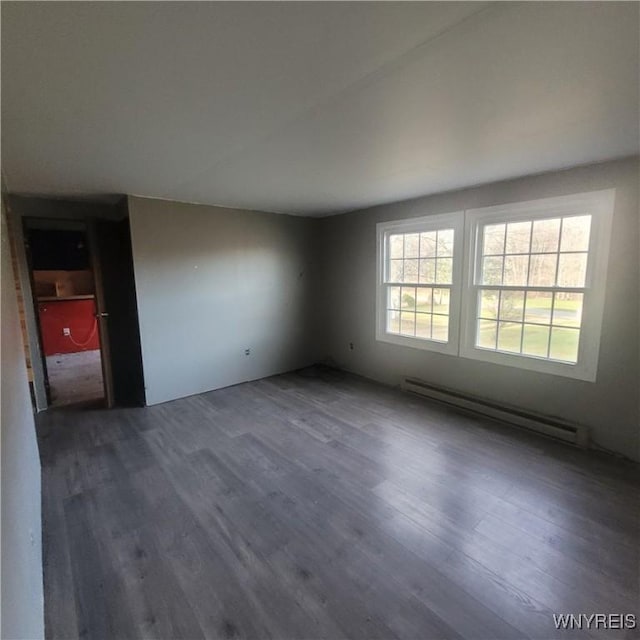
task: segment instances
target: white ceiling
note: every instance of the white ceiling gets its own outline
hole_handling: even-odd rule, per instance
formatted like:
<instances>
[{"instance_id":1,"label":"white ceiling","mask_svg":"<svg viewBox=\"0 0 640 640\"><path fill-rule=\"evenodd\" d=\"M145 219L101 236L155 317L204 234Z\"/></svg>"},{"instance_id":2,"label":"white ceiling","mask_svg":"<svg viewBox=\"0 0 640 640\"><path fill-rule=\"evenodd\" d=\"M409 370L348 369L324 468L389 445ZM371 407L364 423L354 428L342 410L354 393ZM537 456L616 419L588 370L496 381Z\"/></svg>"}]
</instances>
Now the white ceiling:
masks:
<instances>
[{"instance_id":1,"label":"white ceiling","mask_svg":"<svg viewBox=\"0 0 640 640\"><path fill-rule=\"evenodd\" d=\"M303 2L299 3L119 2L2 2L2 158L7 187L11 192L63 196L122 193L305 215L323 215L474 184L638 153L639 40L637 3L507 3Z\"/></svg>"}]
</instances>

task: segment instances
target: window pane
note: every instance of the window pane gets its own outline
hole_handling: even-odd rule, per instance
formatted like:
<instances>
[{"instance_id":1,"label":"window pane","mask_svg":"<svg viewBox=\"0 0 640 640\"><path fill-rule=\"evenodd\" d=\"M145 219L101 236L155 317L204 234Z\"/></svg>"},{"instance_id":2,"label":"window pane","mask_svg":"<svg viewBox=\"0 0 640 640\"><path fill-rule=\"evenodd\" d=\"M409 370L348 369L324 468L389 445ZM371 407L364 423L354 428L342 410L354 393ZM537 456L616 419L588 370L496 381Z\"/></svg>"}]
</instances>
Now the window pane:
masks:
<instances>
[{"instance_id":1,"label":"window pane","mask_svg":"<svg viewBox=\"0 0 640 640\"><path fill-rule=\"evenodd\" d=\"M444 229L442 230L438 230L437 235L437 257L446 257L453 256L454 234L453 229Z\"/></svg>"},{"instance_id":2,"label":"window pane","mask_svg":"<svg viewBox=\"0 0 640 640\"><path fill-rule=\"evenodd\" d=\"M389 273L388 277L390 282L403 282L403 260L393 259L395 260L390 260Z\"/></svg>"},{"instance_id":3,"label":"window pane","mask_svg":"<svg viewBox=\"0 0 640 640\"><path fill-rule=\"evenodd\" d=\"M433 322L432 337L434 340L438 340L444 342L448 342L449 326L449 317L445 315L437 315L433 314Z\"/></svg>"},{"instance_id":4,"label":"window pane","mask_svg":"<svg viewBox=\"0 0 640 640\"><path fill-rule=\"evenodd\" d=\"M555 219L537 220L533 222L532 242L531 249L532 253L552 253L557 252L558 248L560 231L560 218Z\"/></svg>"},{"instance_id":5,"label":"window pane","mask_svg":"<svg viewBox=\"0 0 640 640\"><path fill-rule=\"evenodd\" d=\"M410 259L408 260L404 260L404 277L403 282L412 283L418 283L418 267L419 261L416 259Z\"/></svg>"},{"instance_id":6,"label":"window pane","mask_svg":"<svg viewBox=\"0 0 640 640\"><path fill-rule=\"evenodd\" d=\"M590 237L591 215L572 216L570 212L558 217L533 220L540 210L532 208L530 219L525 220L519 212L510 217L500 212L500 222L478 226L480 256L472 257L477 279L471 283L477 290L477 317L476 346L484 349L566 362L575 362L578 351ZM449 341L454 241L458 241L453 228L430 231L413 231L409 233L396 232L390 223L379 240L386 240L385 287L383 309L387 332L426 340ZM425 226L428 230L432 222L425 220ZM456 224L452 221L443 225L452 227ZM528 290L540 288L546 291Z\"/></svg>"},{"instance_id":7,"label":"window pane","mask_svg":"<svg viewBox=\"0 0 640 640\"><path fill-rule=\"evenodd\" d=\"M508 223L507 225L505 249L505 253L515 254L526 253L530 252L531 221L525 221L527 222Z\"/></svg>"},{"instance_id":8,"label":"window pane","mask_svg":"<svg viewBox=\"0 0 640 640\"><path fill-rule=\"evenodd\" d=\"M431 339L432 335L431 330L431 314L425 313L416 313L416 336L425 339Z\"/></svg>"},{"instance_id":9,"label":"window pane","mask_svg":"<svg viewBox=\"0 0 640 640\"><path fill-rule=\"evenodd\" d=\"M525 324L524 328L522 353L533 356L543 357L547 357L548 350L549 334L550 328L546 326L532 325Z\"/></svg>"},{"instance_id":10,"label":"window pane","mask_svg":"<svg viewBox=\"0 0 640 640\"><path fill-rule=\"evenodd\" d=\"M417 258L419 249L419 233L414 233L410 234L404 234L404 258Z\"/></svg>"},{"instance_id":11,"label":"window pane","mask_svg":"<svg viewBox=\"0 0 640 640\"><path fill-rule=\"evenodd\" d=\"M438 258L436 262L436 282L439 284L451 284L452 280L452 258Z\"/></svg>"},{"instance_id":12,"label":"window pane","mask_svg":"<svg viewBox=\"0 0 640 640\"><path fill-rule=\"evenodd\" d=\"M388 287L388 298L387 305L388 309L400 309L401 287Z\"/></svg>"},{"instance_id":13,"label":"window pane","mask_svg":"<svg viewBox=\"0 0 640 640\"><path fill-rule=\"evenodd\" d=\"M425 313L430 313L432 309L431 308L433 296L433 290L430 288L421 288L423 287L417 289L417 293L416 300L417 311Z\"/></svg>"},{"instance_id":14,"label":"window pane","mask_svg":"<svg viewBox=\"0 0 640 640\"><path fill-rule=\"evenodd\" d=\"M499 315L501 320L512 320L522 322L524 305L524 291L502 291L501 295Z\"/></svg>"},{"instance_id":15,"label":"window pane","mask_svg":"<svg viewBox=\"0 0 640 640\"><path fill-rule=\"evenodd\" d=\"M464 323L476 321L475 335L466 337L467 331L474 332L469 324L462 333L461 355L468 355L492 362L513 362L515 366L588 380L594 376L594 363L589 361L577 368L557 363L576 363L580 347L595 346L599 339L600 309L604 284L594 262L603 260L608 251L598 234L600 222L593 217L602 210L603 221L609 225L611 211L606 211L604 194L583 194L529 203L523 202L511 207L499 206L466 212L464 224L471 241L464 257L467 273L462 273L463 289L455 295L463 297L463 306L476 304L469 319L465 307L461 312ZM494 355L466 350L471 346L499 353ZM433 299L434 324L438 309ZM591 355L592 348L583 351L585 358ZM590 315L592 302L595 309L593 319ZM441 285L436 281L433 295Z\"/></svg>"},{"instance_id":16,"label":"window pane","mask_svg":"<svg viewBox=\"0 0 640 640\"><path fill-rule=\"evenodd\" d=\"M415 288L411 287L402 287L401 294L401 309L405 310L409 309L414 310L416 301L416 292Z\"/></svg>"},{"instance_id":17,"label":"window pane","mask_svg":"<svg viewBox=\"0 0 640 640\"><path fill-rule=\"evenodd\" d=\"M553 325L573 327L580 327L582 312L583 294L579 293L573 293L559 292L555 294L555 300L553 314Z\"/></svg>"},{"instance_id":18,"label":"window pane","mask_svg":"<svg viewBox=\"0 0 640 640\"><path fill-rule=\"evenodd\" d=\"M525 321L546 324L550 324L551 316L551 310L553 294L549 292L527 292L526 299L526 305L524 317Z\"/></svg>"},{"instance_id":19,"label":"window pane","mask_svg":"<svg viewBox=\"0 0 640 640\"><path fill-rule=\"evenodd\" d=\"M527 255L519 255L515 256L506 256L504 260L504 279L503 283L506 285L526 285L527 279L529 256Z\"/></svg>"},{"instance_id":20,"label":"window pane","mask_svg":"<svg viewBox=\"0 0 640 640\"><path fill-rule=\"evenodd\" d=\"M487 255L504 254L505 224L498 224L496 225L485 225L483 233L483 255Z\"/></svg>"},{"instance_id":21,"label":"window pane","mask_svg":"<svg viewBox=\"0 0 640 640\"><path fill-rule=\"evenodd\" d=\"M497 322L489 320L479 320L477 325L476 346L483 348L495 350L496 346L497 328Z\"/></svg>"},{"instance_id":22,"label":"window pane","mask_svg":"<svg viewBox=\"0 0 640 640\"><path fill-rule=\"evenodd\" d=\"M551 332L551 337L549 357L556 360L559 360L576 363L577 359L579 338L579 329L562 328L552 327Z\"/></svg>"},{"instance_id":23,"label":"window pane","mask_svg":"<svg viewBox=\"0 0 640 640\"><path fill-rule=\"evenodd\" d=\"M400 325L400 333L403 335L408 335L412 336L415 335L415 312L406 312L401 312Z\"/></svg>"},{"instance_id":24,"label":"window pane","mask_svg":"<svg viewBox=\"0 0 640 640\"><path fill-rule=\"evenodd\" d=\"M391 310L387 311L387 332L392 333L399 333L400 329L400 312Z\"/></svg>"},{"instance_id":25,"label":"window pane","mask_svg":"<svg viewBox=\"0 0 640 640\"><path fill-rule=\"evenodd\" d=\"M426 232L420 234L420 256L424 258L425 257L436 257L436 246L437 232L433 231L434 232Z\"/></svg>"},{"instance_id":26,"label":"window pane","mask_svg":"<svg viewBox=\"0 0 640 640\"><path fill-rule=\"evenodd\" d=\"M450 295L450 291L448 289L439 289L433 289L433 312L441 314L449 314Z\"/></svg>"},{"instance_id":27,"label":"window pane","mask_svg":"<svg viewBox=\"0 0 640 640\"><path fill-rule=\"evenodd\" d=\"M589 243L591 215L564 218L562 224L561 242L560 249L561 252L572 251L588 251Z\"/></svg>"},{"instance_id":28,"label":"window pane","mask_svg":"<svg viewBox=\"0 0 640 640\"><path fill-rule=\"evenodd\" d=\"M480 290L480 302L479 317L483 318L492 319L497 318L499 302L499 292L491 290Z\"/></svg>"},{"instance_id":29,"label":"window pane","mask_svg":"<svg viewBox=\"0 0 640 640\"><path fill-rule=\"evenodd\" d=\"M500 322L498 329L498 349L502 351L520 353L520 348L522 329L522 325L518 323L504 322Z\"/></svg>"},{"instance_id":30,"label":"window pane","mask_svg":"<svg viewBox=\"0 0 640 640\"><path fill-rule=\"evenodd\" d=\"M394 234L389 236L389 257L392 259L401 259L403 256L403 235L398 234Z\"/></svg>"},{"instance_id":31,"label":"window pane","mask_svg":"<svg viewBox=\"0 0 640 640\"><path fill-rule=\"evenodd\" d=\"M585 283L587 257L587 253L576 253L574 254L560 254L558 265L558 286L565 287L583 287Z\"/></svg>"},{"instance_id":32,"label":"window pane","mask_svg":"<svg viewBox=\"0 0 640 640\"><path fill-rule=\"evenodd\" d=\"M483 259L482 270L481 283L494 285L497 284L502 284L503 257L487 257Z\"/></svg>"},{"instance_id":33,"label":"window pane","mask_svg":"<svg viewBox=\"0 0 640 640\"><path fill-rule=\"evenodd\" d=\"M531 255L529 274L529 286L551 287L555 285L556 274L557 254L544 254L540 255Z\"/></svg>"},{"instance_id":34,"label":"window pane","mask_svg":"<svg viewBox=\"0 0 640 640\"><path fill-rule=\"evenodd\" d=\"M429 283L427 284L435 283L435 271L436 259L420 259L420 283Z\"/></svg>"}]
</instances>

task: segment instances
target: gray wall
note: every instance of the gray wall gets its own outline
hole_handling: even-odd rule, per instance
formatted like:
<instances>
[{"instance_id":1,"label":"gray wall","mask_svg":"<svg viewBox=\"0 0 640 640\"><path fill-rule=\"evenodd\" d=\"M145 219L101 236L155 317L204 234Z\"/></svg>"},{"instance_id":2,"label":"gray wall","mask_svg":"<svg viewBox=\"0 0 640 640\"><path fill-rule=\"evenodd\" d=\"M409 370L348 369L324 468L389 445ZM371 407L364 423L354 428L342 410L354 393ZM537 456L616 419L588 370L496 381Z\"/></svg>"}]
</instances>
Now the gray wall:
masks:
<instances>
[{"instance_id":1,"label":"gray wall","mask_svg":"<svg viewBox=\"0 0 640 640\"><path fill-rule=\"evenodd\" d=\"M312 363L319 357L312 305L316 291L316 244L318 221L312 219L134 197L130 197L129 206L147 404L153 404L286 371Z\"/></svg>"},{"instance_id":2,"label":"gray wall","mask_svg":"<svg viewBox=\"0 0 640 640\"><path fill-rule=\"evenodd\" d=\"M639 257L638 160L634 158L491 184L368 209L322 220L322 242L325 249L320 304L325 314L322 321L327 330L324 351L335 364L350 371L394 385L409 376L492 400L502 402L588 425L595 443L640 461L640 424L638 400L639 378ZM376 222L384 221L607 188L617 189L597 382L592 383L377 342L375 334ZM349 350L349 342L354 342L354 351Z\"/></svg>"},{"instance_id":3,"label":"gray wall","mask_svg":"<svg viewBox=\"0 0 640 640\"><path fill-rule=\"evenodd\" d=\"M21 333L20 329L16 295L4 210L2 212L1 245L2 260L1 283L2 322L1 327L1 478L2 558L1 579L2 583L0 637L8 639L44 637L41 529L41 472Z\"/></svg>"}]
</instances>

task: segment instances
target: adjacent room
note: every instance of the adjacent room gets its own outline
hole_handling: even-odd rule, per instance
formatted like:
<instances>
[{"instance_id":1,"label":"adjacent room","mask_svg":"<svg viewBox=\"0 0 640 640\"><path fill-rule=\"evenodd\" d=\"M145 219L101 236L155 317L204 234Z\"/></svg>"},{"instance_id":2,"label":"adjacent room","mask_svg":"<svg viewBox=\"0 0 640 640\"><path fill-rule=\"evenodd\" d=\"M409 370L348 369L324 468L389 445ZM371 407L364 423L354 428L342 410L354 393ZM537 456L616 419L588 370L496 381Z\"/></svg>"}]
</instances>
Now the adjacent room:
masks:
<instances>
[{"instance_id":1,"label":"adjacent room","mask_svg":"<svg viewBox=\"0 0 640 640\"><path fill-rule=\"evenodd\" d=\"M21 2L1 1L2 129L2 572L0 638L370 640L640 638L640 2Z\"/></svg>"},{"instance_id":2,"label":"adjacent room","mask_svg":"<svg viewBox=\"0 0 640 640\"><path fill-rule=\"evenodd\" d=\"M48 384L50 395L50 406L55 407L77 403L97 401L103 398L103 383L95 301L95 283L91 266L86 229L82 223L69 223L65 221L27 219L28 233L26 247L30 258L31 276L38 307L38 322L45 359Z\"/></svg>"}]
</instances>

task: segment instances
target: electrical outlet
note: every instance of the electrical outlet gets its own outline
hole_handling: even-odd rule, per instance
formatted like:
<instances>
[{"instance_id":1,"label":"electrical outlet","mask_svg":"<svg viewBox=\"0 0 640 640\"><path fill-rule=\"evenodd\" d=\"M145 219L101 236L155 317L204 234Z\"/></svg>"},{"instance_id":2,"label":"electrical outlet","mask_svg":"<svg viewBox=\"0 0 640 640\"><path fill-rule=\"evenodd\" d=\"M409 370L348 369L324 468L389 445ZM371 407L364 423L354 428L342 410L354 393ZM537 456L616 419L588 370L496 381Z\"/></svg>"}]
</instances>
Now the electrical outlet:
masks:
<instances>
[{"instance_id":1,"label":"electrical outlet","mask_svg":"<svg viewBox=\"0 0 640 640\"><path fill-rule=\"evenodd\" d=\"M65 327L64 329L63 327L63 335L65 336L69 336L71 335L70 328Z\"/></svg>"},{"instance_id":2,"label":"electrical outlet","mask_svg":"<svg viewBox=\"0 0 640 640\"><path fill-rule=\"evenodd\" d=\"M245 356L249 356L251 352L249 348L247 349L245 349Z\"/></svg>"},{"instance_id":3,"label":"electrical outlet","mask_svg":"<svg viewBox=\"0 0 640 640\"><path fill-rule=\"evenodd\" d=\"M354 350L354 343L352 342L349 343L349 348L350 350Z\"/></svg>"}]
</instances>

